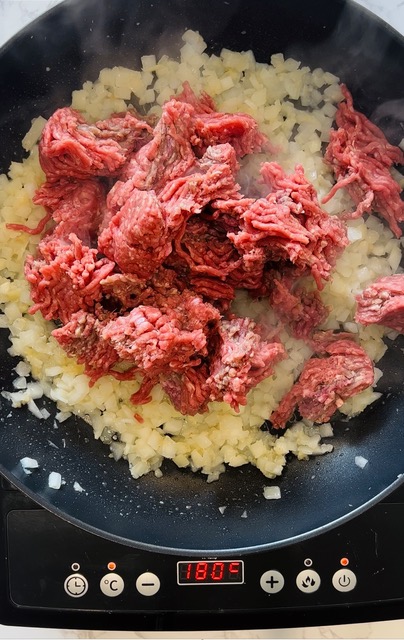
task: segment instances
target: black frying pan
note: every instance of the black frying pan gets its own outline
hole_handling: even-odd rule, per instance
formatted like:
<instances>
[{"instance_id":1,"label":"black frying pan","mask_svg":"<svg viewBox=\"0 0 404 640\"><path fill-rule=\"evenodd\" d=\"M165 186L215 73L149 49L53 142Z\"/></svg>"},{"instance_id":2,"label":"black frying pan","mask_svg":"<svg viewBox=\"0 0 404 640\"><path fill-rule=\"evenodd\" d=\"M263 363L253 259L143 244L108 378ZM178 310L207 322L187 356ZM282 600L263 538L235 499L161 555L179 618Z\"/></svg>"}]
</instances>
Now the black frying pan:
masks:
<instances>
[{"instance_id":1,"label":"black frying pan","mask_svg":"<svg viewBox=\"0 0 404 640\"><path fill-rule=\"evenodd\" d=\"M184 552L191 555L248 552L284 545L307 538L357 515L400 485L404 468L404 394L403 341L400 337L389 349L380 366L385 372L380 384L384 397L352 421L336 420L333 454L303 462L291 460L282 478L272 482L281 487L282 500L265 501L262 487L272 483L253 468L231 469L216 482L208 485L203 477L166 465L161 480L149 475L138 480L131 479L126 461L112 462L108 448L93 439L91 428L75 418L54 428L52 419L39 422L25 409L11 410L8 401L0 401L0 471L38 503L79 526L129 545L171 553ZM101 67L118 65L137 66L141 54L177 53L184 28L199 30L214 53L224 47L236 50L253 49L258 60L267 62L270 54L281 51L313 67L321 66L339 75L353 93L356 105L380 125L393 143L400 142L404 132L404 41L396 32L367 12L344 0L281 0L202 0L72 0L57 7L16 36L0 51L1 122L0 168L6 171L11 160L20 158L20 141L36 115L48 116L58 107L69 103L72 89L79 88L84 80L95 80ZM14 363L7 353L7 332L1 331L0 379L4 388L11 389ZM26 455L38 459L41 470L27 477L18 462ZM48 472L60 471L67 484L57 491L47 488ZM357 454L370 460L363 470L353 462ZM83 495L73 490L75 480L87 491ZM218 508L226 505L223 515Z\"/></svg>"}]
</instances>

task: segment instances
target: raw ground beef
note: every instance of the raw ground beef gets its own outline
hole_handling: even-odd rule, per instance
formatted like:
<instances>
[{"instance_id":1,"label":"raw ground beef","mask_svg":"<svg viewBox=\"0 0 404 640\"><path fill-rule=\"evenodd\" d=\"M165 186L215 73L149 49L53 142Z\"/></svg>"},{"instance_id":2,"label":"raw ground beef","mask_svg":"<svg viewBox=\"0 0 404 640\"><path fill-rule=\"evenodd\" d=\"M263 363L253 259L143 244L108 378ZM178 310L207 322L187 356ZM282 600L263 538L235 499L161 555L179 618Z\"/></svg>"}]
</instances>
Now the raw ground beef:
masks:
<instances>
[{"instance_id":1,"label":"raw ground beef","mask_svg":"<svg viewBox=\"0 0 404 640\"><path fill-rule=\"evenodd\" d=\"M202 364L198 367L193 367L188 369L181 373L174 372L160 377L160 382L165 392L170 399L174 407L181 413L187 415L193 415L207 411L211 390L207 382L209 374L207 364Z\"/></svg>"},{"instance_id":2,"label":"raw ground beef","mask_svg":"<svg viewBox=\"0 0 404 640\"><path fill-rule=\"evenodd\" d=\"M164 104L161 117L154 129L152 139L138 151L131 156L120 175L120 179L124 181L130 179L134 186L140 189L157 189L162 187L167 181L183 175L194 165L196 158L191 146L190 139L193 129L192 117L194 110L191 105L174 100L172 100Z\"/></svg>"},{"instance_id":3,"label":"raw ground beef","mask_svg":"<svg viewBox=\"0 0 404 640\"><path fill-rule=\"evenodd\" d=\"M73 314L81 310L90 312L102 297L101 281L114 271L115 264L106 258L97 256L97 250L91 248L84 244L75 234L71 233L68 238L62 238L57 235L46 236L38 245L38 253L36 257L28 256L25 265L25 275L31 287L31 296L34 303L30 310L31 314L40 311L46 320L59 320L63 323L68 323Z\"/></svg>"},{"instance_id":4,"label":"raw ground beef","mask_svg":"<svg viewBox=\"0 0 404 640\"><path fill-rule=\"evenodd\" d=\"M347 399L355 395L373 384L374 380L374 372L372 360L368 356L362 347L355 343L352 338L341 337L337 335L330 337L328 336L318 344L318 351L323 357L314 356L306 362L298 380L287 394L282 399L276 411L272 413L270 420L274 428L284 428L297 408L301 417L320 423L327 422L343 403Z\"/></svg>"},{"instance_id":5,"label":"raw ground beef","mask_svg":"<svg viewBox=\"0 0 404 640\"><path fill-rule=\"evenodd\" d=\"M267 138L259 131L256 121L250 116L244 113L236 113L232 114L217 112L212 98L204 92L197 97L192 90L188 82L184 82L182 92L176 96L176 101L183 102L193 108L192 117L192 124L193 130L190 140L195 153L200 156L211 146L215 147L223 143L230 143L239 157L259 151L269 145Z\"/></svg>"},{"instance_id":6,"label":"raw ground beef","mask_svg":"<svg viewBox=\"0 0 404 640\"><path fill-rule=\"evenodd\" d=\"M221 321L218 327L218 338L208 366L204 362L200 366L185 369L181 374L177 372L163 375L161 379L161 384L178 411L192 415L206 410L208 402L213 400L226 402L238 412L240 405L245 405L248 391L266 377L272 374L275 365L287 355L280 341L267 341L262 338L255 322L248 318L231 317Z\"/></svg>"},{"instance_id":7,"label":"raw ground beef","mask_svg":"<svg viewBox=\"0 0 404 640\"><path fill-rule=\"evenodd\" d=\"M223 279L240 264L241 258L237 251L227 237L225 230L218 225L212 225L210 220L200 215L193 215L187 222L183 235L176 240L174 253L170 265L181 272L187 272L189 277L198 274Z\"/></svg>"},{"instance_id":8,"label":"raw ground beef","mask_svg":"<svg viewBox=\"0 0 404 640\"><path fill-rule=\"evenodd\" d=\"M355 316L356 322L366 325L373 324L379 324L394 329L400 333L404 333L404 274L397 274L380 278L371 284L356 297L357 305L357 310Z\"/></svg>"},{"instance_id":9,"label":"raw ground beef","mask_svg":"<svg viewBox=\"0 0 404 640\"><path fill-rule=\"evenodd\" d=\"M132 273L143 279L149 278L162 263L172 250L166 216L153 190L147 191L134 189L122 207L111 219L107 228L103 230L98 239L98 250L115 263L123 273Z\"/></svg>"},{"instance_id":10,"label":"raw ground beef","mask_svg":"<svg viewBox=\"0 0 404 640\"><path fill-rule=\"evenodd\" d=\"M345 99L340 103L336 116L337 130L331 132L330 141L325 154L325 159L333 169L337 182L322 203L328 202L339 188L346 188L356 206L356 210L346 216L354 219L373 210L385 219L396 236L400 237L402 233L399 223L404 222L404 203L400 197L401 188L389 171L394 164L404 165L404 155L400 148L390 144L380 129L361 113L354 109L352 97L346 86L341 86Z\"/></svg>"},{"instance_id":11,"label":"raw ground beef","mask_svg":"<svg viewBox=\"0 0 404 640\"><path fill-rule=\"evenodd\" d=\"M257 250L261 250L260 259L264 258L265 263L288 266L293 265L296 276L312 275L319 290L329 277L337 257L348 243L345 227L341 221L328 215L320 208L314 188L305 178L303 168L298 165L294 174L287 176L277 162L263 164L261 173L272 189L266 198L235 200L233 212L226 204L224 222L228 221L230 216L239 223L236 227L231 220L228 237L243 256L255 261ZM222 203L216 203L218 215ZM277 180L272 181L272 175L276 175Z\"/></svg>"},{"instance_id":12,"label":"raw ground beef","mask_svg":"<svg viewBox=\"0 0 404 640\"><path fill-rule=\"evenodd\" d=\"M109 373L111 369L118 361L119 357L113 346L102 340L101 336L102 330L106 323L111 320L111 316L105 313L97 306L92 313L82 310L72 314L70 320L60 328L54 330L52 334L70 357L76 358L79 363L85 365L85 370L92 382L102 375Z\"/></svg>"},{"instance_id":13,"label":"raw ground beef","mask_svg":"<svg viewBox=\"0 0 404 640\"><path fill-rule=\"evenodd\" d=\"M246 396L249 390L265 378L272 374L275 364L287 356L282 344L276 340L266 341L261 338L260 329L253 320L247 318L231 317L220 322L219 331L220 343L217 351L211 360L210 369L210 376L207 383L211 390L211 400L223 400L237 410L240 404L246 404Z\"/></svg>"},{"instance_id":14,"label":"raw ground beef","mask_svg":"<svg viewBox=\"0 0 404 640\"><path fill-rule=\"evenodd\" d=\"M253 118L245 114L217 113L212 99L205 94L197 97L186 82L181 93L163 105L161 118L153 126L133 111L88 125L79 113L69 109L58 110L46 124L40 144L40 160L48 180L35 194L35 201L45 206L53 225L39 243L37 257L28 256L25 268L34 304L31 310L63 324L52 333L67 353L83 364L92 382L107 373L121 379L137 379L139 386L130 399L135 403L148 402L155 383L160 383L178 412L193 415L207 410L209 401L225 401L236 411L247 402L248 391L273 372L274 366L287 355L276 334L264 335L264 329L249 318L238 318L229 309L237 289L247 289L253 297L265 296L292 333L309 341L328 313L319 295L347 241L345 224L321 210L315 190L299 165L290 176L275 162L263 163L260 174L269 191L266 197L244 197L237 181L238 158L269 146ZM328 419L345 398L372 383L366 354L352 341L341 339L335 343L328 337L322 356L310 359L296 386L284 400L274 418L274 426L283 426L296 406L309 419Z\"/></svg>"},{"instance_id":15,"label":"raw ground beef","mask_svg":"<svg viewBox=\"0 0 404 640\"><path fill-rule=\"evenodd\" d=\"M183 88L182 92L176 95L176 100L181 102L185 102L193 107L196 114L211 113L216 110L215 104L213 100L206 92L201 92L200 96L196 96L191 87L188 81L183 82Z\"/></svg>"},{"instance_id":16,"label":"raw ground beef","mask_svg":"<svg viewBox=\"0 0 404 640\"><path fill-rule=\"evenodd\" d=\"M201 113L196 115L194 119L194 133L191 139L194 149L198 150L199 154L205 152L208 147L223 143L228 142L232 145L236 152L237 156L242 157L248 154L260 151L264 148L266 141L265 136L259 132L256 121L249 115L240 113L228 114L213 112L211 113Z\"/></svg>"},{"instance_id":17,"label":"raw ground beef","mask_svg":"<svg viewBox=\"0 0 404 640\"><path fill-rule=\"evenodd\" d=\"M133 363L148 376L157 376L168 369L180 371L187 367L199 365L202 357L208 356L208 342L210 334L218 323L220 315L214 307L186 291L170 301L170 305L150 306L140 305L136 307L127 315L120 316L106 325L102 333L102 338L113 346L121 359Z\"/></svg>"},{"instance_id":18,"label":"raw ground beef","mask_svg":"<svg viewBox=\"0 0 404 640\"><path fill-rule=\"evenodd\" d=\"M133 111L129 110L123 114L115 114L108 119L89 125L78 111L66 107L56 111L49 119L43 131L39 146L39 154L40 162L48 180L53 180L65 177L82 179L87 177L116 175L117 171L121 168L137 144L144 144L153 129L143 120L138 118Z\"/></svg>"},{"instance_id":19,"label":"raw ground beef","mask_svg":"<svg viewBox=\"0 0 404 640\"><path fill-rule=\"evenodd\" d=\"M328 315L328 310L324 305L317 290L306 290L302 284L295 284L280 274L272 271L270 281L269 301L271 305L275 310L281 321L290 328L291 333L297 338L307 338L311 335L313 328L321 325L326 319Z\"/></svg>"},{"instance_id":20,"label":"raw ground beef","mask_svg":"<svg viewBox=\"0 0 404 640\"><path fill-rule=\"evenodd\" d=\"M63 238L68 238L70 233L74 233L83 243L90 246L96 240L101 222L106 214L106 196L104 184L93 178L80 181L73 181L69 179L63 178L58 181L46 182L36 193L33 200L37 204L44 206L51 214L53 219L57 224L54 233Z\"/></svg>"},{"instance_id":21,"label":"raw ground beef","mask_svg":"<svg viewBox=\"0 0 404 640\"><path fill-rule=\"evenodd\" d=\"M146 280L132 274L113 273L102 281L101 286L105 300L104 301L107 308L118 308L124 311L135 307L140 304L159 305L160 303L166 304L182 291L185 289L184 284L174 271L165 267L161 267L155 271L152 277Z\"/></svg>"}]
</instances>

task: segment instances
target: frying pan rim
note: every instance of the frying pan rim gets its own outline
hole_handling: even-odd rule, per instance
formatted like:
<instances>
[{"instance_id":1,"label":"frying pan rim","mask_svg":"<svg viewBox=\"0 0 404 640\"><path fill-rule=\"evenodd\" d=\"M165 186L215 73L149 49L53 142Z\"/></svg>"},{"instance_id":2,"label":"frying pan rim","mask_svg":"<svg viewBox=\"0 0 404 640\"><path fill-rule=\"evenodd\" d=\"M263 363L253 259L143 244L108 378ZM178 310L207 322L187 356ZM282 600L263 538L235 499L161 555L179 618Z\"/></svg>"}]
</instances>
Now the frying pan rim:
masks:
<instances>
[{"instance_id":1,"label":"frying pan rim","mask_svg":"<svg viewBox=\"0 0 404 640\"><path fill-rule=\"evenodd\" d=\"M55 505L49 505L47 500L26 486L0 463L0 473L14 486L39 506L68 523L84 530L91 534L121 545L153 553L167 554L173 556L210 557L221 557L233 555L246 555L279 549L303 542L311 538L317 537L354 519L391 494L404 483L404 473L400 474L395 481L371 499L344 515L309 531L265 544L253 545L245 547L235 547L223 549L193 549L165 546L131 540L99 528L84 522L75 517L70 515Z\"/></svg>"}]
</instances>

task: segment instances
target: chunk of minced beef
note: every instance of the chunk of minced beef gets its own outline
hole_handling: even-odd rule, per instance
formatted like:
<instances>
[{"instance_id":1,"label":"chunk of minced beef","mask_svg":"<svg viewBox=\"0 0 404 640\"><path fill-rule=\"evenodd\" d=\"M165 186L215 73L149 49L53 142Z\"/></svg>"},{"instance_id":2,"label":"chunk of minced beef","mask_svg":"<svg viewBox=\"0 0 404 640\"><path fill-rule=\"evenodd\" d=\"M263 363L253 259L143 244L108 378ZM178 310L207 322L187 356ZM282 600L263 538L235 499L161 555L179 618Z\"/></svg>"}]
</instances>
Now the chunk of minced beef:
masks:
<instances>
[{"instance_id":1,"label":"chunk of minced beef","mask_svg":"<svg viewBox=\"0 0 404 640\"><path fill-rule=\"evenodd\" d=\"M279 318L290 330L293 336L299 339L304 339L309 337L327 318L329 311L325 306L316 288L311 290L305 288L301 283L294 283L289 281L280 274L273 271L270 278L269 300L270 304L277 314Z\"/></svg>"},{"instance_id":2,"label":"chunk of minced beef","mask_svg":"<svg viewBox=\"0 0 404 640\"><path fill-rule=\"evenodd\" d=\"M197 167L201 170L205 172L213 165L227 165L235 177L240 168L236 153L232 145L228 143L223 143L209 146L197 164Z\"/></svg>"},{"instance_id":3,"label":"chunk of minced beef","mask_svg":"<svg viewBox=\"0 0 404 640\"><path fill-rule=\"evenodd\" d=\"M163 105L162 114L153 131L153 138L130 158L121 172L120 177L121 181L131 180L134 187L141 189L152 189L156 190L163 187L167 181L172 180L187 173L196 162L196 158L191 146L190 141L193 129L192 117L195 111L192 106L175 100L171 100Z\"/></svg>"},{"instance_id":4,"label":"chunk of minced beef","mask_svg":"<svg viewBox=\"0 0 404 640\"><path fill-rule=\"evenodd\" d=\"M154 130L152 140L131 156L120 174L121 181L132 179L137 188L159 190L170 180L186 175L196 163L196 154L200 159L209 147L227 143L231 145L238 157L261 150L267 143L266 137L259 131L257 123L252 117L246 114L227 114L214 111L212 102L203 95L198 99L188 85L180 96L174 98L163 105L161 117Z\"/></svg>"},{"instance_id":5,"label":"chunk of minced beef","mask_svg":"<svg viewBox=\"0 0 404 640\"><path fill-rule=\"evenodd\" d=\"M160 377L160 383L176 410L185 415L195 415L198 413L203 413L207 410L207 406L210 399L211 389L207 382L209 374L207 365L204 363L197 367L190 367L181 372L173 372Z\"/></svg>"},{"instance_id":6,"label":"chunk of minced beef","mask_svg":"<svg viewBox=\"0 0 404 640\"><path fill-rule=\"evenodd\" d=\"M346 225L335 216L331 216L325 211L320 206L315 188L307 179L304 172L304 168L300 165L296 165L295 170L292 174L286 174L282 167L276 162L266 162L262 164L260 172L264 181L272 191L267 197L270 202L274 198L281 206L286 204L292 214L304 227L310 235L310 243L307 249L312 252L313 257L310 269L319 289L321 289L320 280L329 278L331 270L335 265L337 259L348 244ZM291 262L295 265L296 263L292 258Z\"/></svg>"},{"instance_id":7,"label":"chunk of minced beef","mask_svg":"<svg viewBox=\"0 0 404 640\"><path fill-rule=\"evenodd\" d=\"M239 192L240 187L236 180L235 175L238 166L234 152L229 145L219 145L215 152L210 147L195 167L195 170L175 179L168 181L163 189L157 193L160 202L165 203L167 211L174 211L177 207L191 214L199 213L210 203L221 198L230 198L235 199L240 198Z\"/></svg>"},{"instance_id":8,"label":"chunk of minced beef","mask_svg":"<svg viewBox=\"0 0 404 640\"><path fill-rule=\"evenodd\" d=\"M357 306L355 317L355 321L364 325L377 324L394 329L400 333L404 333L404 274L396 274L389 276L381 277L364 289L361 293L356 296Z\"/></svg>"},{"instance_id":9,"label":"chunk of minced beef","mask_svg":"<svg viewBox=\"0 0 404 640\"><path fill-rule=\"evenodd\" d=\"M113 273L102 280L101 287L105 304L112 308L120 308L123 312L140 304L150 305L154 306L162 304L164 305L166 300L179 295L186 287L184 282L180 276L174 270L161 267L154 272L151 278L145 279L134 274Z\"/></svg>"},{"instance_id":10,"label":"chunk of minced beef","mask_svg":"<svg viewBox=\"0 0 404 640\"><path fill-rule=\"evenodd\" d=\"M166 213L168 225L174 238L182 230L188 218L199 213L215 199L228 197L237 198L240 188L228 164L211 164L206 171L194 173L168 182L162 191L158 194L158 198Z\"/></svg>"},{"instance_id":11,"label":"chunk of minced beef","mask_svg":"<svg viewBox=\"0 0 404 640\"><path fill-rule=\"evenodd\" d=\"M216 109L214 101L206 92L201 92L198 97L192 89L188 81L184 81L181 92L173 97L178 101L187 103L191 105L194 109L196 114L206 113L208 114L214 112Z\"/></svg>"},{"instance_id":12,"label":"chunk of minced beef","mask_svg":"<svg viewBox=\"0 0 404 640\"><path fill-rule=\"evenodd\" d=\"M85 365L85 370L87 374L93 382L101 376L111 372L112 367L119 361L119 356L111 344L107 341L102 339L102 328L112 319L112 314L108 315L101 311L98 318L96 313L81 310L72 314L69 321L61 327L53 330L52 335L69 356L76 358L77 362Z\"/></svg>"},{"instance_id":13,"label":"chunk of minced beef","mask_svg":"<svg viewBox=\"0 0 404 640\"><path fill-rule=\"evenodd\" d=\"M199 215L194 215L187 222L184 233L175 243L175 250L177 261L181 259L192 274L203 274L217 277L222 280L241 263L241 258L237 251L227 237L225 230L218 225L212 225L209 220Z\"/></svg>"},{"instance_id":14,"label":"chunk of minced beef","mask_svg":"<svg viewBox=\"0 0 404 640\"><path fill-rule=\"evenodd\" d=\"M98 239L98 248L108 258L116 263L123 273L132 273L144 279L150 278L171 251L171 240L165 214L153 190L145 191L134 189L120 210L113 216L108 225L102 232Z\"/></svg>"},{"instance_id":15,"label":"chunk of minced beef","mask_svg":"<svg viewBox=\"0 0 404 640\"><path fill-rule=\"evenodd\" d=\"M203 92L197 97L187 81L183 85L183 91L174 99L187 103L193 107L194 111L193 125L194 130L191 139L194 149L199 156L203 154L210 145L215 146L219 144L228 143L233 147L238 157L257 152L268 146L268 139L259 130L257 122L250 115L243 113L223 113L216 110L215 104L211 97Z\"/></svg>"},{"instance_id":16,"label":"chunk of minced beef","mask_svg":"<svg viewBox=\"0 0 404 640\"><path fill-rule=\"evenodd\" d=\"M203 299L213 303L223 314L229 309L231 301L235 298L235 288L232 284L223 281L215 277L200 275L190 275L188 278L189 287L198 295L202 297Z\"/></svg>"},{"instance_id":17,"label":"chunk of minced beef","mask_svg":"<svg viewBox=\"0 0 404 640\"><path fill-rule=\"evenodd\" d=\"M122 271L136 274L147 279L172 251L172 240L180 240L188 218L194 214L199 214L212 200L230 195L237 198L239 187L235 180L233 172L237 166L234 150L227 145L221 145L218 153L205 154L207 161L202 163L197 172L171 180L157 193L153 190L141 190L137 188L135 177L125 181L118 181L107 196L107 214L103 220L98 247L108 257L116 261Z\"/></svg>"},{"instance_id":18,"label":"chunk of minced beef","mask_svg":"<svg viewBox=\"0 0 404 640\"><path fill-rule=\"evenodd\" d=\"M301 417L319 423L327 422L346 400L374 384L374 370L372 361L362 347L351 340L344 337L340 339L332 338L321 342L321 353L326 355L322 357L315 356L306 361L298 380L291 389L282 399L277 409L270 415L270 420L274 428L285 428L297 407Z\"/></svg>"},{"instance_id":19,"label":"chunk of minced beef","mask_svg":"<svg viewBox=\"0 0 404 640\"><path fill-rule=\"evenodd\" d=\"M105 306L113 308L119 308L123 311L133 308L139 304L139 300L143 293L147 288L147 281L134 274L113 273L102 280L101 285Z\"/></svg>"},{"instance_id":20,"label":"chunk of minced beef","mask_svg":"<svg viewBox=\"0 0 404 640\"><path fill-rule=\"evenodd\" d=\"M173 250L163 263L176 273L182 282L206 300L213 302L223 312L228 308L229 302L235 298L235 284L229 280L229 274L237 272L241 261L240 255L227 238L225 230L218 223L212 224L209 215L201 214L191 216L183 229L182 233L179 233L173 244Z\"/></svg>"},{"instance_id":21,"label":"chunk of minced beef","mask_svg":"<svg viewBox=\"0 0 404 640\"><path fill-rule=\"evenodd\" d=\"M105 216L106 204L105 186L96 179L89 179L77 181L62 178L57 181L45 182L36 192L33 198L34 203L44 206L51 211L53 220L57 223L54 233L61 237L67 238L73 232L84 244L91 245L96 238L100 223Z\"/></svg>"},{"instance_id":22,"label":"chunk of minced beef","mask_svg":"<svg viewBox=\"0 0 404 640\"><path fill-rule=\"evenodd\" d=\"M219 153L207 155L200 171L167 182L164 188L156 195L153 190L143 191L135 187L136 181L134 177L125 182L121 181L117 182L107 197L108 212L102 223L103 230L99 238L98 248L108 257L116 261L122 271L136 274L147 279L172 251L172 242L178 234L184 231L184 226L189 216L200 212L213 198L224 197L228 194L237 195L239 187L235 181L233 173L237 167L234 150L226 145L220 145Z\"/></svg>"},{"instance_id":23,"label":"chunk of minced beef","mask_svg":"<svg viewBox=\"0 0 404 640\"><path fill-rule=\"evenodd\" d=\"M210 400L223 400L229 403L235 410L239 410L239 406L246 404L249 390L272 373L275 364L285 357L285 350L279 341L264 341L255 322L250 319L233 317L228 320L222 320L218 329L218 343L215 353L208 362L196 367L190 367L181 372L167 374L161 377L161 384L177 410L192 415L206 411Z\"/></svg>"},{"instance_id":24,"label":"chunk of minced beef","mask_svg":"<svg viewBox=\"0 0 404 640\"><path fill-rule=\"evenodd\" d=\"M253 274L226 235L226 232L218 220L214 225L209 216L199 215L193 215L187 222L183 235L179 235L174 243L173 250L164 263L185 279L188 286L198 294L220 306L222 311L228 308L228 303L235 298L235 288L256 288L258 279L262 276L262 267L260 274Z\"/></svg>"},{"instance_id":25,"label":"chunk of minced beef","mask_svg":"<svg viewBox=\"0 0 404 640\"><path fill-rule=\"evenodd\" d=\"M218 175L224 165L227 165L225 180L221 180L211 195L216 198L216 194L222 194L225 198L230 186L235 198L239 188L234 177L239 167L234 149L229 145L218 145L209 148L200 161L193 163L192 168L180 177L179 181L168 176L164 186L156 191L159 199L163 202L169 200L176 191L181 187L183 195L187 197L184 209L185 214L190 211L189 200L195 199L194 211L199 212L204 205L209 201L209 197L203 199L202 194L205 180L208 188L212 181L212 175ZM143 186L138 184L138 176L134 175L125 180L117 180L109 192L107 198L107 213L102 224L101 230L108 226L111 219L124 205L131 196L132 192ZM182 217L180 222L176 223L175 228L182 223ZM196 208L197 200L199 206ZM176 198L178 199L178 192Z\"/></svg>"},{"instance_id":26,"label":"chunk of minced beef","mask_svg":"<svg viewBox=\"0 0 404 640\"><path fill-rule=\"evenodd\" d=\"M69 107L65 107L56 111L49 119L44 128L39 145L39 157L41 165L48 179L54 180L63 177L83 179L96 176L114 176L125 163L129 155L140 141L144 144L152 131L150 125L140 119L130 110L122 114L114 114L109 119L90 124L85 119L79 112Z\"/></svg>"},{"instance_id":27,"label":"chunk of minced beef","mask_svg":"<svg viewBox=\"0 0 404 640\"><path fill-rule=\"evenodd\" d=\"M211 389L210 400L223 400L237 411L240 405L246 405L248 392L261 381L273 373L274 366L287 355L282 344L278 340L268 341L263 339L255 322L249 318L241 318L233 316L229 319L223 319L219 327L220 345L210 364L210 375L206 383Z\"/></svg>"},{"instance_id":28,"label":"chunk of minced beef","mask_svg":"<svg viewBox=\"0 0 404 640\"><path fill-rule=\"evenodd\" d=\"M191 139L192 145L199 155L203 154L209 146L219 144L230 143L235 150L238 157L242 157L249 154L261 151L267 143L267 138L260 132L256 121L250 115L243 113L228 113L213 112L209 113L200 113L195 115L194 120L194 133Z\"/></svg>"},{"instance_id":29,"label":"chunk of minced beef","mask_svg":"<svg viewBox=\"0 0 404 640\"><path fill-rule=\"evenodd\" d=\"M71 233L67 239L54 235L45 238L39 243L37 257L28 256L25 263L25 276L31 287L31 297L34 303L30 310L30 314L40 311L45 319L50 320L58 319L63 323L69 322L72 314L80 310L90 311L102 296L101 282L114 270L115 264L106 258L99 258L96 250L84 245L76 235Z\"/></svg>"},{"instance_id":30,"label":"chunk of minced beef","mask_svg":"<svg viewBox=\"0 0 404 640\"><path fill-rule=\"evenodd\" d=\"M141 370L149 374L157 375L171 364L173 358L187 363L194 358L196 353L206 349L206 338L202 331L190 332L181 330L175 313L165 313L156 307L139 305L126 316L121 316L111 321L103 330L103 339L113 345L122 360L136 362Z\"/></svg>"},{"instance_id":31,"label":"chunk of minced beef","mask_svg":"<svg viewBox=\"0 0 404 640\"><path fill-rule=\"evenodd\" d=\"M293 264L297 276L312 274L319 289L324 286L324 282L329 278L337 257L348 243L345 225L322 210L318 202L314 187L305 179L303 168L298 165L294 174L287 176L277 163L264 163L261 172L265 180L272 188L266 198L235 200L233 213L226 206L224 223L229 222L228 236L240 253L255 260L257 249L264 249L266 262L283 264L288 267ZM216 210L216 215L220 215L220 210ZM220 207L221 201L214 205Z\"/></svg>"},{"instance_id":32,"label":"chunk of minced beef","mask_svg":"<svg viewBox=\"0 0 404 640\"><path fill-rule=\"evenodd\" d=\"M354 109L352 96L345 85L341 85L345 100L340 103L336 116L337 130L331 132L330 139L325 155L325 159L333 169L337 182L322 202L328 202L339 189L346 188L356 207L355 211L347 213L346 217L355 218L372 211L377 213L386 220L394 234L399 238L402 234L399 223L404 222L404 203L401 198L401 188L391 175L390 169L395 164L404 165L404 154L400 148L390 144L381 130L364 115Z\"/></svg>"},{"instance_id":33,"label":"chunk of minced beef","mask_svg":"<svg viewBox=\"0 0 404 640\"><path fill-rule=\"evenodd\" d=\"M144 375L151 377L156 377L167 370L180 371L190 366L197 366L203 357L208 355L208 339L213 327L217 325L220 313L212 306L191 294L183 294L167 301L166 307L139 305L128 314L114 319L104 327L101 337L112 345L121 359L135 364Z\"/></svg>"},{"instance_id":34,"label":"chunk of minced beef","mask_svg":"<svg viewBox=\"0 0 404 640\"><path fill-rule=\"evenodd\" d=\"M319 289L324 286L323 282L329 278L331 270L331 266L325 257L323 249L325 242L318 234L314 235L308 230L291 214L287 200L280 205L275 194L270 198L260 198L253 202L241 216L241 224L238 230L228 232L228 237L245 260L253 260L258 254L260 261L263 253L257 254L257 250L264 250L265 262L289 265L293 265L297 275L313 275ZM313 253L313 249L317 249L317 255Z\"/></svg>"}]
</instances>

